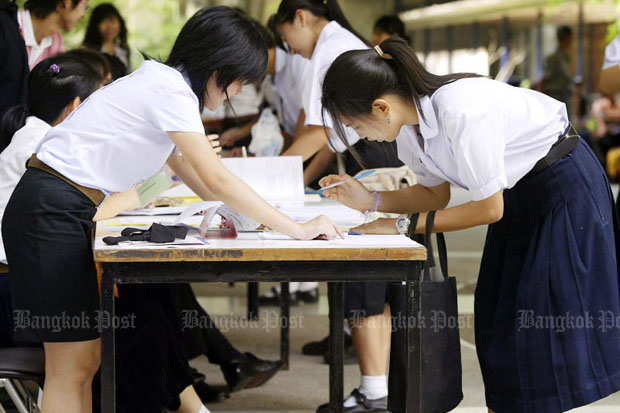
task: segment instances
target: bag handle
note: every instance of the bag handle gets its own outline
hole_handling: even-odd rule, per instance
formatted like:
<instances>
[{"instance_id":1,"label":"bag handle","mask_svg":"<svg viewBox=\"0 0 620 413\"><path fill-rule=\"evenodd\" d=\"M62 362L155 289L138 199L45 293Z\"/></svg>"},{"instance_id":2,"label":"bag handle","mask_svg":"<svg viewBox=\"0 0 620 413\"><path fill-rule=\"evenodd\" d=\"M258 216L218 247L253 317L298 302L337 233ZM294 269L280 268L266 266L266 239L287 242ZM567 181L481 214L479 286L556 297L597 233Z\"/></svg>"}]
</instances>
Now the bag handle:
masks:
<instances>
[{"instance_id":1,"label":"bag handle","mask_svg":"<svg viewBox=\"0 0 620 413\"><path fill-rule=\"evenodd\" d=\"M427 250L427 260L424 266L424 274L423 281L427 282L431 282L430 268L435 266L434 259L432 241L432 232L436 211L430 211L427 213L425 233L425 243ZM440 267L444 278L443 282L447 282L448 278L448 270L447 249L444 234L442 233L438 233L436 234L440 265Z\"/></svg>"}]
</instances>

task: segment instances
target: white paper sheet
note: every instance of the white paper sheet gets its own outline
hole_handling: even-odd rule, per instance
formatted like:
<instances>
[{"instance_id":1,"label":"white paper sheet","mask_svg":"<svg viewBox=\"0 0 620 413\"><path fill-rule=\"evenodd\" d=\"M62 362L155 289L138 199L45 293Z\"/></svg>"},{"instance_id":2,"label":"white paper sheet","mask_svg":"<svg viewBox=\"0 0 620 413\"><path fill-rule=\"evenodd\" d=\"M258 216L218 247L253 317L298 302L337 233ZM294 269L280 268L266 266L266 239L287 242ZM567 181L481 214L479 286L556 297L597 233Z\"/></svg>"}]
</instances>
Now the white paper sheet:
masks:
<instances>
[{"instance_id":1,"label":"white paper sheet","mask_svg":"<svg viewBox=\"0 0 620 413\"><path fill-rule=\"evenodd\" d=\"M271 202L286 203L292 202L303 203L305 199L303 183L303 165L301 157L296 156L292 157L262 157L240 158L226 158L221 160L230 171L241 179L253 189L262 197Z\"/></svg>"},{"instance_id":2,"label":"white paper sheet","mask_svg":"<svg viewBox=\"0 0 620 413\"><path fill-rule=\"evenodd\" d=\"M188 218L196 214L214 207L218 207L224 204L218 201L204 201L202 202L197 202L190 205L186 207L182 207L184 210L180 215L173 223L176 224L183 222Z\"/></svg>"},{"instance_id":3,"label":"white paper sheet","mask_svg":"<svg viewBox=\"0 0 620 413\"><path fill-rule=\"evenodd\" d=\"M185 205L180 207L166 207L146 208L127 211L122 212L118 215L129 216L148 216L171 215L177 215L182 213L186 209Z\"/></svg>"},{"instance_id":4,"label":"white paper sheet","mask_svg":"<svg viewBox=\"0 0 620 413\"><path fill-rule=\"evenodd\" d=\"M189 197L198 196L190 189L185 184L181 184L168 189L161 194L160 193L160 197L168 197L172 198L177 197Z\"/></svg>"}]
</instances>

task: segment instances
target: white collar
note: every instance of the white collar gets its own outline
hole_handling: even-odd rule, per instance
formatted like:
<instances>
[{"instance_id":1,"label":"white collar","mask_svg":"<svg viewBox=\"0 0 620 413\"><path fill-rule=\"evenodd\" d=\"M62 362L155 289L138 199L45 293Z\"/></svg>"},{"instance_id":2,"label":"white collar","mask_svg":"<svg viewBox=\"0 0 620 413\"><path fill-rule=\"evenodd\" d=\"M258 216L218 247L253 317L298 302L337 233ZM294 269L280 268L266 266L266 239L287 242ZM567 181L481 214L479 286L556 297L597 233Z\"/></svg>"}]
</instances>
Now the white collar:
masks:
<instances>
[{"instance_id":1,"label":"white collar","mask_svg":"<svg viewBox=\"0 0 620 413\"><path fill-rule=\"evenodd\" d=\"M40 44L37 44L32 23L31 15L29 10L24 10L20 12L20 25L25 43L25 45L31 47L35 47L46 48L52 46L52 35L47 36L42 39Z\"/></svg>"},{"instance_id":2,"label":"white collar","mask_svg":"<svg viewBox=\"0 0 620 413\"><path fill-rule=\"evenodd\" d=\"M314 55L317 51L322 43L326 41L328 37L329 37L334 33L343 27L336 21L334 20L329 22L326 26L324 26L320 33L315 46L312 57L314 57Z\"/></svg>"},{"instance_id":3,"label":"white collar","mask_svg":"<svg viewBox=\"0 0 620 413\"><path fill-rule=\"evenodd\" d=\"M419 111L416 107L416 111L418 111L419 125L422 135L425 140L431 139L438 135L439 133L437 120L434 108L431 100L429 96L425 96L420 99L420 104L421 110L424 115L424 119L420 115Z\"/></svg>"}]
</instances>

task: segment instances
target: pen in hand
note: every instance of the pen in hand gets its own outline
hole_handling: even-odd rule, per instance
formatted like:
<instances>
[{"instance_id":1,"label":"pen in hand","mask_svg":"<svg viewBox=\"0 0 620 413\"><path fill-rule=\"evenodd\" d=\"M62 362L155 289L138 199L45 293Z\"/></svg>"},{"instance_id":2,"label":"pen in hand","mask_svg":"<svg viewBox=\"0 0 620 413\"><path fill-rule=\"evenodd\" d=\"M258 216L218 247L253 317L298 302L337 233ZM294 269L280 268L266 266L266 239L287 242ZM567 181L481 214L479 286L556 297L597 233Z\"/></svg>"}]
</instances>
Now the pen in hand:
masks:
<instances>
[{"instance_id":1,"label":"pen in hand","mask_svg":"<svg viewBox=\"0 0 620 413\"><path fill-rule=\"evenodd\" d=\"M318 190L320 191L324 191L341 185L345 183L345 181L341 181L327 186L326 187L322 187ZM376 171L374 170L370 170L365 172L354 178L354 179L359 180L365 177L372 175Z\"/></svg>"}]
</instances>

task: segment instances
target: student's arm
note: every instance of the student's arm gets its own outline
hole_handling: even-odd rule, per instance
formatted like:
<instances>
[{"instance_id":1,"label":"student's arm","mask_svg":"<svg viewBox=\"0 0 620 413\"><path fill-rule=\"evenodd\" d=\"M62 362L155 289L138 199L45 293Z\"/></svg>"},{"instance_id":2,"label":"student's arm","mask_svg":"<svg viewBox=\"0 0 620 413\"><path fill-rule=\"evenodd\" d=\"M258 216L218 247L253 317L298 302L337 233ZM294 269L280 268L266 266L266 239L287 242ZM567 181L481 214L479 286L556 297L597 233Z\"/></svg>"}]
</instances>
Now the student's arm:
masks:
<instances>
[{"instance_id":1,"label":"student's arm","mask_svg":"<svg viewBox=\"0 0 620 413\"><path fill-rule=\"evenodd\" d=\"M184 156L204 185L215 197L241 213L248 216L270 228L298 239L312 239L322 235L331 238L342 235L337 225L323 216L304 224L299 224L270 205L240 179L225 168L221 161L202 134L198 133L178 132L167 132L170 138Z\"/></svg>"},{"instance_id":2,"label":"student's arm","mask_svg":"<svg viewBox=\"0 0 620 413\"><path fill-rule=\"evenodd\" d=\"M231 148L236 142L245 137L251 134L252 128L258 121L258 117L257 119L242 126L235 127L228 129L221 134L220 140L222 147L227 148Z\"/></svg>"},{"instance_id":3,"label":"student's arm","mask_svg":"<svg viewBox=\"0 0 620 413\"><path fill-rule=\"evenodd\" d=\"M95 222L112 218L125 211L136 209L142 207L135 188L130 189L130 190L107 197L102 204L98 208L93 220Z\"/></svg>"},{"instance_id":4,"label":"student's arm","mask_svg":"<svg viewBox=\"0 0 620 413\"><path fill-rule=\"evenodd\" d=\"M481 225L486 225L494 223L500 220L503 215L503 192L500 191L488 198L480 201L472 201L462 205L442 210L437 210L433 228L433 232L448 232L461 230ZM396 219L380 219L373 222L351 229L351 231L367 234L397 234L396 223ZM427 212L420 213L415 233L425 233L425 225Z\"/></svg>"},{"instance_id":5,"label":"student's arm","mask_svg":"<svg viewBox=\"0 0 620 413\"><path fill-rule=\"evenodd\" d=\"M496 222L503 216L503 196L501 191L482 201L473 201L453 208L445 209L450 199L450 188L448 182L429 188L419 185L396 191L380 192L381 200L378 211L396 213L421 213L418 223L416 232L424 232L425 227L426 211L437 210L434 229L437 232L448 232ZM362 211L370 210L374 205L374 195L363 187L360 183L347 175L324 177L320 183L322 187L343 180L346 184L325 191L326 197L340 202L352 208ZM351 230L355 232L379 234L396 234L395 219L381 219Z\"/></svg>"},{"instance_id":6,"label":"student's arm","mask_svg":"<svg viewBox=\"0 0 620 413\"><path fill-rule=\"evenodd\" d=\"M185 184L204 201L216 201L218 200L215 194L213 194L200 178L191 165L183 155L172 154L167 160L167 164L172 170L182 181Z\"/></svg>"},{"instance_id":7,"label":"student's arm","mask_svg":"<svg viewBox=\"0 0 620 413\"><path fill-rule=\"evenodd\" d=\"M281 156L302 156L304 162L318 152L321 148L327 144L327 140L328 138L324 127L311 125L307 127L301 135L295 138L294 142Z\"/></svg>"},{"instance_id":8,"label":"student's arm","mask_svg":"<svg viewBox=\"0 0 620 413\"><path fill-rule=\"evenodd\" d=\"M602 93L606 95L612 95L620 93L620 65L616 65L606 69L601 72L599 84L599 88Z\"/></svg>"},{"instance_id":9,"label":"student's arm","mask_svg":"<svg viewBox=\"0 0 620 413\"><path fill-rule=\"evenodd\" d=\"M444 209L450 200L450 187L448 182L429 188L418 184L401 190L380 192L381 200L378 211L398 214ZM374 194L368 190L358 181L348 175L331 175L320 180L320 186L327 186L342 181L346 183L325 191L325 196L329 199L335 200L353 209L361 211L367 211L373 208L375 199Z\"/></svg>"},{"instance_id":10,"label":"student's arm","mask_svg":"<svg viewBox=\"0 0 620 413\"><path fill-rule=\"evenodd\" d=\"M295 132L295 138L297 138L303 134L306 128L305 127L305 121L306 117L305 112L302 108L299 115Z\"/></svg>"},{"instance_id":11,"label":"student's arm","mask_svg":"<svg viewBox=\"0 0 620 413\"><path fill-rule=\"evenodd\" d=\"M326 144L316 155L305 169L304 172L304 185L308 185L324 174L326 170L335 159L336 155L333 151L332 152Z\"/></svg>"}]
</instances>

